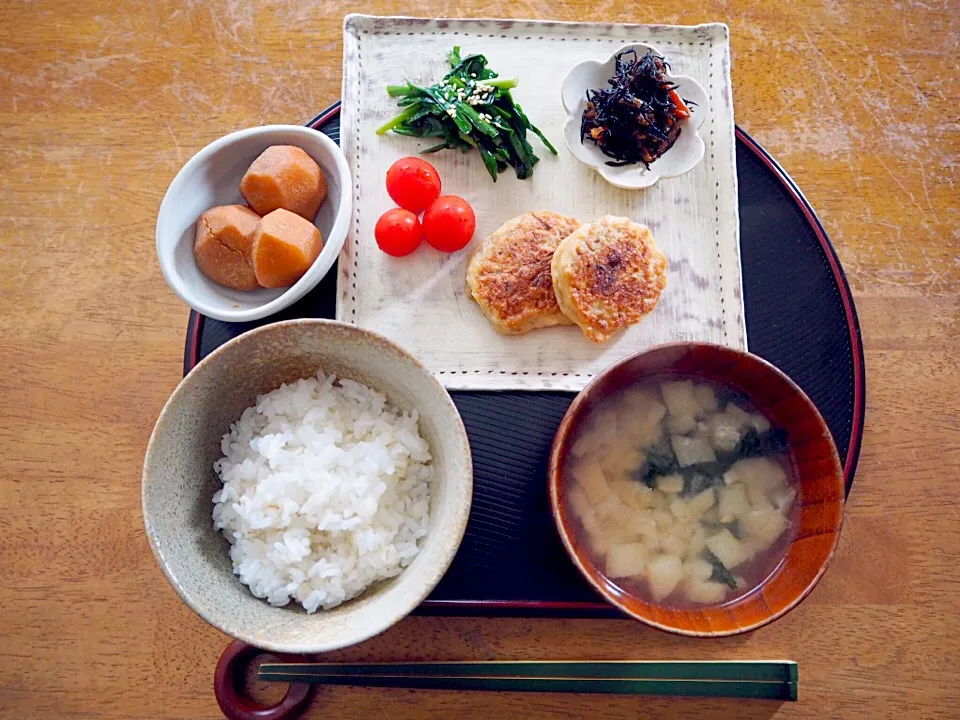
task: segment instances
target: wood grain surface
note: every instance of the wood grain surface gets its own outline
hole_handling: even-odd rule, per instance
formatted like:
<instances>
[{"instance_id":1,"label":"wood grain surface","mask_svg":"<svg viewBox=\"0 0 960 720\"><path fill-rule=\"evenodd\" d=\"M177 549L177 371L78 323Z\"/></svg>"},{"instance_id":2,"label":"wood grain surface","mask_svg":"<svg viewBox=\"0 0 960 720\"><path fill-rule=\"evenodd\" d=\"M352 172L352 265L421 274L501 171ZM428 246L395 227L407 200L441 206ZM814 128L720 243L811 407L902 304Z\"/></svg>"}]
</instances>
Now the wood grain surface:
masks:
<instances>
[{"instance_id":1,"label":"wood grain surface","mask_svg":"<svg viewBox=\"0 0 960 720\"><path fill-rule=\"evenodd\" d=\"M411 13L414 6L393 1L135 2L128 0L35 1L0 4L0 354L0 718L215 718L212 671L228 639L196 618L170 589L147 547L140 514L140 469L155 416L180 377L187 310L165 285L154 257L154 217L168 182L193 152L229 130L271 122L303 122L340 94L341 24L344 12ZM420 3L417 14L681 23L725 21L730 25L736 119L784 164L819 212L847 270L863 325L868 373L868 414L861 461L834 564L812 595L789 616L748 636L708 641L672 637L629 621L416 618L330 659L373 660L453 659L790 658L801 664L799 704L329 688L317 694L312 718L635 718L955 718L960 716L960 533L960 256L958 81L960 6L956 0L855 2L794 0L617 3L609 0Z\"/></svg>"}]
</instances>

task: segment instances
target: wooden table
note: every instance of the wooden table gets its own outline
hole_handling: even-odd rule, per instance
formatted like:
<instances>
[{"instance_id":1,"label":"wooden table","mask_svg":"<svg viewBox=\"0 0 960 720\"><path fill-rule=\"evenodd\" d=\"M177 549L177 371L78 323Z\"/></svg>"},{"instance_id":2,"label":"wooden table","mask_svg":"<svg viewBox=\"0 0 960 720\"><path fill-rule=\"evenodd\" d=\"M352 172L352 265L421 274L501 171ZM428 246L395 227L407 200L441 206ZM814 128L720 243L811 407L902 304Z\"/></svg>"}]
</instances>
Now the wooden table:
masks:
<instances>
[{"instance_id":1,"label":"wooden table","mask_svg":"<svg viewBox=\"0 0 960 720\"><path fill-rule=\"evenodd\" d=\"M211 688L214 665L227 639L191 613L164 580L145 539L140 511L140 471L147 438L164 401L179 380L187 310L165 285L154 257L154 220L164 189L183 162L206 143L232 129L275 122L302 122L340 95L342 15L349 10L401 14L414 6L383 0L368 3L214 0L196 3L77 0L0 6L0 238L0 347L4 368L0 385L0 718L194 718L219 716ZM868 414L861 461L835 563L809 599L786 618L749 636L712 641L676 638L629 621L415 618L335 659L621 658L792 658L801 665L801 702L792 704L350 689L324 689L313 704L312 718L550 717L931 718L960 717L960 539L960 208L957 69L960 4L956 0L897 3L779 0L619 3L593 0L463 2L418 5L418 13L675 23L723 20L731 25L737 118L790 172L818 210L837 248L856 296L867 354Z\"/></svg>"}]
</instances>

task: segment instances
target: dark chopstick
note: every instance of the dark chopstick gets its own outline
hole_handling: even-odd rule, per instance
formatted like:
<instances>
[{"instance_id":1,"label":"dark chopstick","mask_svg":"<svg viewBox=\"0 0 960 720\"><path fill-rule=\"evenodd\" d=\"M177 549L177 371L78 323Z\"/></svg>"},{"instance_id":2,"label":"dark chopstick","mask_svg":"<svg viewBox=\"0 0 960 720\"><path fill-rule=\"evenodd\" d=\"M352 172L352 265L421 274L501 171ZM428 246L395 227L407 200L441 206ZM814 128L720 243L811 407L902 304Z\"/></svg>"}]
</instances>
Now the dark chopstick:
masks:
<instances>
[{"instance_id":1,"label":"dark chopstick","mask_svg":"<svg viewBox=\"0 0 960 720\"><path fill-rule=\"evenodd\" d=\"M327 663L285 663L260 665L258 676L261 681L319 683L337 685L469 690L629 694L750 698L796 700L798 692L798 665L789 661L512 661L376 663L343 664Z\"/></svg>"}]
</instances>

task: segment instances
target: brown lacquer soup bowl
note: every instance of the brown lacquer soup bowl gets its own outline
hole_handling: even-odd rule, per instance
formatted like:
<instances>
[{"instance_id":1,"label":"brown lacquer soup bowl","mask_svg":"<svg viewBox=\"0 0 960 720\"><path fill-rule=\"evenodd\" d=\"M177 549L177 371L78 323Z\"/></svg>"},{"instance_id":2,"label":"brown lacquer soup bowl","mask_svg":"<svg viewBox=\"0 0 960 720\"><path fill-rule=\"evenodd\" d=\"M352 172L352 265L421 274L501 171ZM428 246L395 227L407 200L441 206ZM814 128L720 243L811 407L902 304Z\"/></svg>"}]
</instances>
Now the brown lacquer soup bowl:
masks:
<instances>
[{"instance_id":1,"label":"brown lacquer soup bowl","mask_svg":"<svg viewBox=\"0 0 960 720\"><path fill-rule=\"evenodd\" d=\"M824 573L836 549L842 524L844 489L842 467L828 426L808 396L782 372L758 356L716 345L691 343L662 345L624 359L602 372L578 395L567 412L555 436L549 465L549 488L551 508L562 542L581 573L604 598L628 615L664 631L693 636L723 636L752 631L786 614L810 593ZM700 380L730 389L763 415L789 439L789 452L781 457L791 466L790 483L793 489L788 533L783 534L779 554L771 567L749 583L740 580L740 588L730 599L712 603L682 603L658 601L629 583L609 578L601 556L592 550L573 507L574 477L571 469L575 443L595 416L619 397L652 378Z\"/></svg>"}]
</instances>

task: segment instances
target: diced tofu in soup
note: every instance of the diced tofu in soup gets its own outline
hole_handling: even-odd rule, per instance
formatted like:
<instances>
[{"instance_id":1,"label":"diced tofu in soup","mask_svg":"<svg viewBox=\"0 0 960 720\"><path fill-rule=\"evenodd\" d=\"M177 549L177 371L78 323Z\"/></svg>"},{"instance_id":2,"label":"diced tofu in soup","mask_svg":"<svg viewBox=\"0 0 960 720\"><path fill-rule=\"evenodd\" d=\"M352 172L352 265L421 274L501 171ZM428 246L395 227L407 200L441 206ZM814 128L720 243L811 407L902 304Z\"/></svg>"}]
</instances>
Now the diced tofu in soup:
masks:
<instances>
[{"instance_id":1,"label":"diced tofu in soup","mask_svg":"<svg viewBox=\"0 0 960 720\"><path fill-rule=\"evenodd\" d=\"M718 493L719 497L718 506L718 520L722 523L729 523L746 515L750 509L745 486L739 483L719 488Z\"/></svg>"},{"instance_id":2,"label":"diced tofu in soup","mask_svg":"<svg viewBox=\"0 0 960 720\"><path fill-rule=\"evenodd\" d=\"M763 415L759 413L754 413L749 416L749 421L751 425L758 433L763 434L769 432L772 427L768 419Z\"/></svg>"},{"instance_id":3,"label":"diced tofu in soup","mask_svg":"<svg viewBox=\"0 0 960 720\"><path fill-rule=\"evenodd\" d=\"M691 535L688 541L687 551L685 557L692 559L699 557L703 552L705 548L706 532L702 524L698 523L693 526Z\"/></svg>"},{"instance_id":4,"label":"diced tofu in soup","mask_svg":"<svg viewBox=\"0 0 960 720\"><path fill-rule=\"evenodd\" d=\"M603 472L600 468L594 465L589 465L585 466L581 465L576 472L577 481L584 490L591 504L597 504L610 493L610 489Z\"/></svg>"},{"instance_id":5,"label":"diced tofu in soup","mask_svg":"<svg viewBox=\"0 0 960 720\"><path fill-rule=\"evenodd\" d=\"M690 558L682 565L687 578L694 581L705 581L709 580L713 573L714 569L712 563L702 558Z\"/></svg>"},{"instance_id":6,"label":"diced tofu in soup","mask_svg":"<svg viewBox=\"0 0 960 720\"><path fill-rule=\"evenodd\" d=\"M712 488L703 491L688 501L688 507L692 516L698 518L707 510L713 506L715 501L715 495Z\"/></svg>"},{"instance_id":7,"label":"diced tofu in soup","mask_svg":"<svg viewBox=\"0 0 960 720\"><path fill-rule=\"evenodd\" d=\"M647 578L651 593L655 600L663 600L672 592L684 577L683 566L679 557L669 555L659 555L646 566Z\"/></svg>"},{"instance_id":8,"label":"diced tofu in soup","mask_svg":"<svg viewBox=\"0 0 960 720\"><path fill-rule=\"evenodd\" d=\"M728 570L734 568L752 557L752 552L746 547L728 530L724 529L718 533L707 538L706 546Z\"/></svg>"},{"instance_id":9,"label":"diced tofu in soup","mask_svg":"<svg viewBox=\"0 0 960 720\"><path fill-rule=\"evenodd\" d=\"M744 410L734 403L728 403L725 409L725 413L729 419L740 427L744 427L750 425L750 415Z\"/></svg>"},{"instance_id":10,"label":"diced tofu in soup","mask_svg":"<svg viewBox=\"0 0 960 720\"><path fill-rule=\"evenodd\" d=\"M688 543L682 538L675 534L669 534L661 538L660 547L663 552L670 555L674 555L678 557L683 557L686 553Z\"/></svg>"},{"instance_id":11,"label":"diced tofu in soup","mask_svg":"<svg viewBox=\"0 0 960 720\"><path fill-rule=\"evenodd\" d=\"M668 510L655 510L652 515L657 527L662 530L667 529L673 525L673 517Z\"/></svg>"},{"instance_id":12,"label":"diced tofu in soup","mask_svg":"<svg viewBox=\"0 0 960 720\"><path fill-rule=\"evenodd\" d=\"M669 506L670 512L676 520L682 523L687 523L696 520L696 516L693 515L688 504L684 499L678 497L670 501Z\"/></svg>"},{"instance_id":13,"label":"diced tofu in soup","mask_svg":"<svg viewBox=\"0 0 960 720\"><path fill-rule=\"evenodd\" d=\"M641 539L654 546L659 546L659 537L660 531L650 512L636 513L629 522L624 525L624 529L629 537Z\"/></svg>"},{"instance_id":14,"label":"diced tofu in soup","mask_svg":"<svg viewBox=\"0 0 960 720\"><path fill-rule=\"evenodd\" d=\"M632 480L621 480L611 484L611 486L624 504L636 510L640 510L651 507L652 501L653 490L642 483Z\"/></svg>"},{"instance_id":15,"label":"diced tofu in soup","mask_svg":"<svg viewBox=\"0 0 960 720\"><path fill-rule=\"evenodd\" d=\"M692 415L680 416L671 416L667 422L667 428L668 432L674 435L685 435L693 432L697 427L697 422L696 417Z\"/></svg>"},{"instance_id":16,"label":"diced tofu in soup","mask_svg":"<svg viewBox=\"0 0 960 720\"><path fill-rule=\"evenodd\" d=\"M740 520L740 525L744 532L755 537L768 547L781 535L786 527L786 519L780 511L774 508L753 510Z\"/></svg>"},{"instance_id":17,"label":"diced tofu in soup","mask_svg":"<svg viewBox=\"0 0 960 720\"><path fill-rule=\"evenodd\" d=\"M639 444L647 446L654 445L662 436L663 429L661 422L667 412L667 408L662 404L658 402L654 402L645 408L642 415L637 418L633 435Z\"/></svg>"},{"instance_id":18,"label":"diced tofu in soup","mask_svg":"<svg viewBox=\"0 0 960 720\"><path fill-rule=\"evenodd\" d=\"M716 412L719 408L719 402L715 392L711 386L704 383L701 383L694 386L693 392L696 400L702 410L706 412Z\"/></svg>"},{"instance_id":19,"label":"diced tofu in soup","mask_svg":"<svg viewBox=\"0 0 960 720\"><path fill-rule=\"evenodd\" d=\"M725 413L718 413L710 418L708 422L709 436L712 445L717 452L724 453L733 452L737 447L742 437L739 423Z\"/></svg>"},{"instance_id":20,"label":"diced tofu in soup","mask_svg":"<svg viewBox=\"0 0 960 720\"><path fill-rule=\"evenodd\" d=\"M579 486L575 486L570 489L568 497L570 505L578 519L582 519L590 509L590 503L584 490Z\"/></svg>"},{"instance_id":21,"label":"diced tofu in soup","mask_svg":"<svg viewBox=\"0 0 960 720\"><path fill-rule=\"evenodd\" d=\"M573 443L567 497L573 515L579 520L594 563L612 580L630 592L646 592L655 602L716 604L756 586L784 553L784 536L793 525L788 518L798 490L789 482L790 465L781 432L745 400L730 401L731 391L711 383L670 377L661 382L651 377L590 412Z\"/></svg>"},{"instance_id":22,"label":"diced tofu in soup","mask_svg":"<svg viewBox=\"0 0 960 720\"><path fill-rule=\"evenodd\" d=\"M755 507L760 507L772 504L770 496L777 491L785 487L787 478L786 473L781 465L774 460L764 457L756 457L737 461L727 472L724 476L724 482L728 484L739 482L745 486L750 504Z\"/></svg>"},{"instance_id":23,"label":"diced tofu in soup","mask_svg":"<svg viewBox=\"0 0 960 720\"><path fill-rule=\"evenodd\" d=\"M608 550L606 561L606 575L612 579L642 575L645 570L649 554L645 544L635 542L634 543L614 544Z\"/></svg>"},{"instance_id":24,"label":"diced tofu in soup","mask_svg":"<svg viewBox=\"0 0 960 720\"><path fill-rule=\"evenodd\" d=\"M784 487L774 492L772 499L774 505L779 511L785 515L790 509L796 497L796 489L789 487Z\"/></svg>"},{"instance_id":25,"label":"diced tofu in soup","mask_svg":"<svg viewBox=\"0 0 960 720\"><path fill-rule=\"evenodd\" d=\"M678 474L673 474L666 476L657 477L656 483L657 489L665 493L675 494L680 493L683 489L684 483L682 475Z\"/></svg>"},{"instance_id":26,"label":"diced tofu in soup","mask_svg":"<svg viewBox=\"0 0 960 720\"><path fill-rule=\"evenodd\" d=\"M676 382L665 382L661 384L661 392L665 403L669 412L672 417L695 416L699 414L701 408L694 394L693 381L678 381Z\"/></svg>"},{"instance_id":27,"label":"diced tofu in soup","mask_svg":"<svg viewBox=\"0 0 960 720\"><path fill-rule=\"evenodd\" d=\"M702 603L718 603L723 601L726 596L728 589L726 585L717 582L688 580L684 585L684 593L687 599L693 602Z\"/></svg>"},{"instance_id":28,"label":"diced tofu in soup","mask_svg":"<svg viewBox=\"0 0 960 720\"><path fill-rule=\"evenodd\" d=\"M675 435L671 437L671 444L680 466L685 467L698 464L711 463L716 461L716 456L709 442L703 438L679 436Z\"/></svg>"}]
</instances>

